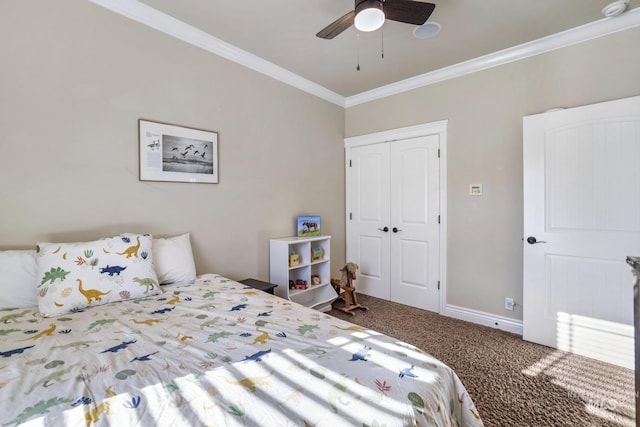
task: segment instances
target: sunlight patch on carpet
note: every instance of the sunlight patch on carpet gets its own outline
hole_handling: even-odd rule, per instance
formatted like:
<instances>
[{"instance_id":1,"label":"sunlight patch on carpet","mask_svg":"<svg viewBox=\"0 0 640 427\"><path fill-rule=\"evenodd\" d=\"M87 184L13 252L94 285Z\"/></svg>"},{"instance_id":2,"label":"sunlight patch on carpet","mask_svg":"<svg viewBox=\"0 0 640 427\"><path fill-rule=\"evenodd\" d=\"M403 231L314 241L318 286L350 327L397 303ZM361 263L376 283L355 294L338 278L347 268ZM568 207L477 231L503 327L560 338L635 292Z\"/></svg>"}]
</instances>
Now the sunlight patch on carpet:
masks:
<instances>
[{"instance_id":1,"label":"sunlight patch on carpet","mask_svg":"<svg viewBox=\"0 0 640 427\"><path fill-rule=\"evenodd\" d=\"M635 403L618 378L619 367L612 365L607 365L595 360L557 350L522 370L523 374L532 377L544 376L548 378L550 382L566 390L568 399L581 401L584 405L585 411L604 420L625 427L635 427L635 420L625 415L634 413Z\"/></svg>"}]
</instances>

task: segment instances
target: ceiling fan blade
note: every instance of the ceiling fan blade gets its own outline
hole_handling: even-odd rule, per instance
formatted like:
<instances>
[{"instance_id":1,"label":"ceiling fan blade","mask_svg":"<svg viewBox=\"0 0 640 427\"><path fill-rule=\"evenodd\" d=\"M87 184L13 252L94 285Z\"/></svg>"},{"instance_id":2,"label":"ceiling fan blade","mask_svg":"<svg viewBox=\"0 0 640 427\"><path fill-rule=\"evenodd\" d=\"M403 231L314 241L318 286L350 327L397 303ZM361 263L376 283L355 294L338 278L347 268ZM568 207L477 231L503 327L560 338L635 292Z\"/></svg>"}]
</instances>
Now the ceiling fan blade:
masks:
<instances>
[{"instance_id":1,"label":"ceiling fan blade","mask_svg":"<svg viewBox=\"0 0 640 427\"><path fill-rule=\"evenodd\" d=\"M351 11L335 21L326 27L316 34L317 37L327 39L332 39L353 25L355 17L355 11Z\"/></svg>"},{"instance_id":2,"label":"ceiling fan blade","mask_svg":"<svg viewBox=\"0 0 640 427\"><path fill-rule=\"evenodd\" d=\"M386 19L388 19L404 23L416 25L421 25L425 23L432 13L436 6L432 3L426 3L409 0L386 0L383 4L383 9Z\"/></svg>"}]
</instances>

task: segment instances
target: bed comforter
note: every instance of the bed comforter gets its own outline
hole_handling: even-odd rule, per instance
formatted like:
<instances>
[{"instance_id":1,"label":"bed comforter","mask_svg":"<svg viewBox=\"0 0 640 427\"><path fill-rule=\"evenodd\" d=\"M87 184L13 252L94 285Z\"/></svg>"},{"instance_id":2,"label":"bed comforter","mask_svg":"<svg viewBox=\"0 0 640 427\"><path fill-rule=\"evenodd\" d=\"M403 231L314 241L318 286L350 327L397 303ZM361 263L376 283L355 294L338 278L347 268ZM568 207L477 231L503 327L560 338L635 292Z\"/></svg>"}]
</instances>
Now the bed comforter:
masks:
<instances>
[{"instance_id":1,"label":"bed comforter","mask_svg":"<svg viewBox=\"0 0 640 427\"><path fill-rule=\"evenodd\" d=\"M0 425L67 426L95 425L106 426L341 426L482 426L481 418L456 374L441 362L417 348L384 335L251 288L217 275L200 275L194 282L166 285L162 295L104 305L53 318L41 318L36 308L0 311Z\"/></svg>"}]
</instances>

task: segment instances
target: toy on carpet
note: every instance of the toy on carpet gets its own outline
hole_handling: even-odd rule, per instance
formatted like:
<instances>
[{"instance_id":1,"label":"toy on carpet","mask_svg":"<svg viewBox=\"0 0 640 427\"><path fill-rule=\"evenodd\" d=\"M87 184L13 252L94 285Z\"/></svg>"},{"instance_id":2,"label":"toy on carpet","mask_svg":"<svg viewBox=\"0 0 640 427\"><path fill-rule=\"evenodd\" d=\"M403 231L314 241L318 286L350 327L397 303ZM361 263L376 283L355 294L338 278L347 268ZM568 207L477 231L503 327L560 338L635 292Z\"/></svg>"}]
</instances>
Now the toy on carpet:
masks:
<instances>
[{"instance_id":1,"label":"toy on carpet","mask_svg":"<svg viewBox=\"0 0 640 427\"><path fill-rule=\"evenodd\" d=\"M356 272L359 267L354 262L349 262L340 270L342 273L341 279L331 279L331 284L338 294L340 299L344 300L345 305L339 309L352 315L356 315L352 310L359 308L368 311L368 308L358 303L356 291L353 282L357 277Z\"/></svg>"}]
</instances>

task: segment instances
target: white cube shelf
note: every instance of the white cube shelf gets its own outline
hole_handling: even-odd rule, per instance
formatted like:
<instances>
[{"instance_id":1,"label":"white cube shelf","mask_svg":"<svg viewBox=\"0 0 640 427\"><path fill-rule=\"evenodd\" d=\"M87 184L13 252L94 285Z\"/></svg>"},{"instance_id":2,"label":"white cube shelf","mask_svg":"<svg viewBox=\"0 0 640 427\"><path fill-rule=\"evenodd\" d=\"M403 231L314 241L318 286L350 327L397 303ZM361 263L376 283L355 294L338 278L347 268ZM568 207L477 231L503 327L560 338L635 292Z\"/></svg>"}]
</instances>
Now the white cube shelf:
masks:
<instances>
[{"instance_id":1,"label":"white cube shelf","mask_svg":"<svg viewBox=\"0 0 640 427\"><path fill-rule=\"evenodd\" d=\"M330 311L332 302L338 297L330 282L331 278L330 259L330 236L317 236L315 237L288 237L270 240L270 282L278 285L275 294L281 297L321 311ZM289 289L290 280L294 282L298 280L305 281L309 286L305 289ZM299 256L298 265L290 265L289 256L292 252ZM312 285L312 276L319 276L320 284ZM313 258L314 253L320 255L317 259Z\"/></svg>"}]
</instances>

